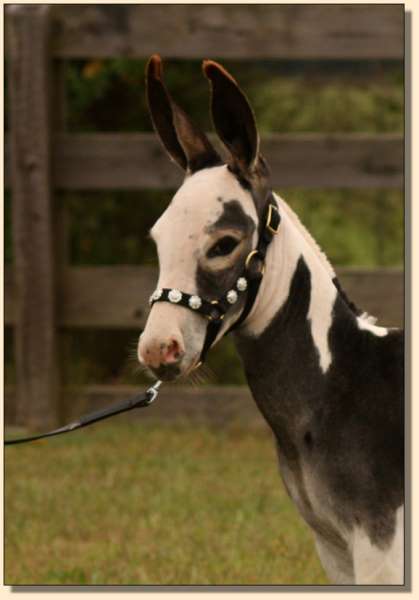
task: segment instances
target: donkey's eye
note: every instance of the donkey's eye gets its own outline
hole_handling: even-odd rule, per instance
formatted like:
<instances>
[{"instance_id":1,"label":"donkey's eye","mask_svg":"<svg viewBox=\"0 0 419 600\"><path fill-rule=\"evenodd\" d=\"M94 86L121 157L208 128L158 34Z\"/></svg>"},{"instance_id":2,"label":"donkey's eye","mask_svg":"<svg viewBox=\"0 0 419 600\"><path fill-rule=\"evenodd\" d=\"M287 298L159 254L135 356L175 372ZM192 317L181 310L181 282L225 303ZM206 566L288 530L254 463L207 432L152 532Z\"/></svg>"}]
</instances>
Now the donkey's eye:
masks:
<instances>
[{"instance_id":1,"label":"donkey's eye","mask_svg":"<svg viewBox=\"0 0 419 600\"><path fill-rule=\"evenodd\" d=\"M207 258L213 258L222 256L226 256L232 252L236 248L240 241L231 236L226 236L219 239L209 250L207 254Z\"/></svg>"}]
</instances>

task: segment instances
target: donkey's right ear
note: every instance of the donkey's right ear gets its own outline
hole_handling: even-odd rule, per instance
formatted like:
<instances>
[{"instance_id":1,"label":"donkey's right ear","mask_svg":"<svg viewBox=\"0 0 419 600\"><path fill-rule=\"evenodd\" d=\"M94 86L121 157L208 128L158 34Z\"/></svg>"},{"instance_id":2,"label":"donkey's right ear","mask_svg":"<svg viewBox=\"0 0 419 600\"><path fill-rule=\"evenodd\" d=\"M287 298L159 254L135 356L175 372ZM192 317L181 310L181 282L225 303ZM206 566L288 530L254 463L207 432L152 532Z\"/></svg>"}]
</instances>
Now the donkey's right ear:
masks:
<instances>
[{"instance_id":1,"label":"donkey's right ear","mask_svg":"<svg viewBox=\"0 0 419 600\"><path fill-rule=\"evenodd\" d=\"M211 110L214 126L218 135L229 150L235 163L243 174L251 174L259 158L259 139L254 114L246 97L232 76L217 62L210 60L203 60L203 72L210 81L211 91Z\"/></svg>"},{"instance_id":2,"label":"donkey's right ear","mask_svg":"<svg viewBox=\"0 0 419 600\"><path fill-rule=\"evenodd\" d=\"M182 169L191 173L207 166L211 166L222 162L204 133L194 125L186 114L171 98L164 84L162 74L162 62L159 55L153 55L149 60L146 70L146 88L148 105L153 125L160 139L170 156Z\"/></svg>"}]
</instances>

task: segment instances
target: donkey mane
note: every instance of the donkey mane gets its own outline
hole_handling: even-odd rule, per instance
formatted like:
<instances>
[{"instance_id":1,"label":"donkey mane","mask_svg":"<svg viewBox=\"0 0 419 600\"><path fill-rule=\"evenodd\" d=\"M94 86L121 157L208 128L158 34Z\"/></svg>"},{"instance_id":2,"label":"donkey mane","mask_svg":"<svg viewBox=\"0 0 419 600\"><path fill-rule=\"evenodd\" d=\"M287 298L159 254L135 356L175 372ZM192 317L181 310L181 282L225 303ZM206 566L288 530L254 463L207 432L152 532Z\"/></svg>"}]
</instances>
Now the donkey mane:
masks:
<instances>
[{"instance_id":1,"label":"donkey mane","mask_svg":"<svg viewBox=\"0 0 419 600\"><path fill-rule=\"evenodd\" d=\"M294 223L299 231L310 245L317 255L326 271L330 276L332 280L336 275L334 270L326 255L317 242L303 224L298 216L284 200L276 194L276 196L280 201L282 210L287 213Z\"/></svg>"}]
</instances>

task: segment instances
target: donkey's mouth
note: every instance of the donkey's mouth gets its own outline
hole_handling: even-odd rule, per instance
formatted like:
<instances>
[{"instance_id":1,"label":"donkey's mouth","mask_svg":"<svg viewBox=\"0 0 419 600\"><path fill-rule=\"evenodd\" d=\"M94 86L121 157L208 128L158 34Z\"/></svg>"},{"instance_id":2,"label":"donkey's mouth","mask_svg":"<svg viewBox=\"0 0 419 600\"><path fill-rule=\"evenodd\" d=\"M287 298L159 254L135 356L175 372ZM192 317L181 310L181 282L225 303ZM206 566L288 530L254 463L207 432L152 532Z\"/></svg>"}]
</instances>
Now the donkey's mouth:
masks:
<instances>
[{"instance_id":1,"label":"donkey's mouth","mask_svg":"<svg viewBox=\"0 0 419 600\"><path fill-rule=\"evenodd\" d=\"M158 367L154 367L148 366L146 370L147 370L150 375L162 381L168 382L172 382L179 379L183 378L187 378L191 373L193 371L198 368L202 364L199 360L199 355L195 360L193 360L189 366L185 368L185 366L180 363L175 364L161 365Z\"/></svg>"},{"instance_id":2,"label":"donkey's mouth","mask_svg":"<svg viewBox=\"0 0 419 600\"><path fill-rule=\"evenodd\" d=\"M156 368L149 367L149 369L155 377L156 377L160 380L165 381L173 381L178 378L181 374L181 368L177 365L161 365Z\"/></svg>"}]
</instances>

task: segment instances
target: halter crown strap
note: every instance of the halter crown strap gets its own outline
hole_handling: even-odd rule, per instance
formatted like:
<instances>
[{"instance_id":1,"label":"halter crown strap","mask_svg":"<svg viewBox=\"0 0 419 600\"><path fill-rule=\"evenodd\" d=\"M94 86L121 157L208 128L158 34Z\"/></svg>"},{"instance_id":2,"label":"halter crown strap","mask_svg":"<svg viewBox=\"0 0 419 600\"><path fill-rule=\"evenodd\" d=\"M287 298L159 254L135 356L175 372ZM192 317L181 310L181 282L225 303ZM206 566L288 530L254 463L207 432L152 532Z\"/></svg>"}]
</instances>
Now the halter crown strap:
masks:
<instances>
[{"instance_id":1,"label":"halter crown strap","mask_svg":"<svg viewBox=\"0 0 419 600\"><path fill-rule=\"evenodd\" d=\"M201 352L200 363L204 362L206 355L216 338L222 326L224 317L229 308L237 303L239 296L247 292L246 302L242 312L237 321L227 330L226 334L240 326L248 316L254 304L264 274L266 253L273 238L278 232L281 219L276 203L272 194L265 212L264 224L259 237L257 247L249 253L245 261L244 271L233 287L217 300L209 301L197 295L192 295L174 288L157 288L150 297L149 305L153 306L155 302L168 302L183 306L206 317L209 321L203 347Z\"/></svg>"},{"instance_id":2,"label":"halter crown strap","mask_svg":"<svg viewBox=\"0 0 419 600\"><path fill-rule=\"evenodd\" d=\"M266 216L265 225L261 233L256 250L251 252L246 259L245 268L249 269L252 260L259 260L261 263L261 270L257 273L260 275L250 279L246 303L244 308L239 318L230 328L227 333L239 327L245 320L252 309L257 296L264 273L266 253L269 246L274 236L278 233L281 219L276 203L272 196L267 208L267 212Z\"/></svg>"}]
</instances>

